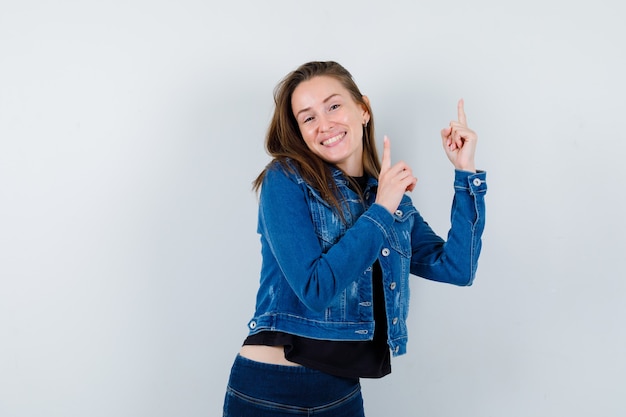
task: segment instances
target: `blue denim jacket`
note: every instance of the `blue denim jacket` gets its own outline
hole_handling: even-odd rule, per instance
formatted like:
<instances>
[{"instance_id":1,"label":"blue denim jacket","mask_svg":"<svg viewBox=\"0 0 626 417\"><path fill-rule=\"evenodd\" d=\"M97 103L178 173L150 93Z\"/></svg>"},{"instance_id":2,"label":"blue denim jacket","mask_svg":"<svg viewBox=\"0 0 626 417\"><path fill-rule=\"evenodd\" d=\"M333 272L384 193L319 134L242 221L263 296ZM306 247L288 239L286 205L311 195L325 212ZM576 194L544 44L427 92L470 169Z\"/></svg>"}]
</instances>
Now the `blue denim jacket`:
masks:
<instances>
[{"instance_id":1,"label":"blue denim jacket","mask_svg":"<svg viewBox=\"0 0 626 417\"><path fill-rule=\"evenodd\" d=\"M333 176L350 209L344 211L344 222L320 195L305 182L295 169L291 172L275 161L267 170L260 193L258 228L261 240L262 266L255 314L248 324L251 335L264 330L280 331L317 339L344 341L371 340L374 331L372 281L372 266L377 259L382 269L388 328L388 343L395 357L406 352L410 273L432 280L460 285L471 285L475 276L485 218L484 196L487 189L485 172L473 173L456 171L454 183L455 192L451 214L451 228L446 242L435 234L414 207L409 197L405 195L394 215L375 202L377 179L370 178L364 192L364 199L348 187L348 181L340 170L333 168Z\"/></svg>"}]
</instances>

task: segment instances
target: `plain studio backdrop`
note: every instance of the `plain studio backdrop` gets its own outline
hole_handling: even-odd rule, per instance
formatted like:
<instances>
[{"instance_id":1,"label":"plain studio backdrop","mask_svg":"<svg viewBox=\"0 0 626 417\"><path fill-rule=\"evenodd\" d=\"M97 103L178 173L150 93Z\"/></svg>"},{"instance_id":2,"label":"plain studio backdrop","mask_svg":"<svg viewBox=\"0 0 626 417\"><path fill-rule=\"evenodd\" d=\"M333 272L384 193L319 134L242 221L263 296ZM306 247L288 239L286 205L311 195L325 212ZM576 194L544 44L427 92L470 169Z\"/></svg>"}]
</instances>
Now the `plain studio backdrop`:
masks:
<instances>
[{"instance_id":1,"label":"plain studio backdrop","mask_svg":"<svg viewBox=\"0 0 626 417\"><path fill-rule=\"evenodd\" d=\"M408 355L393 360L391 376L363 382L367 416L493 417L625 416L626 333L625 202L624 198L626 31L618 1L387 1L90 1L1 1L0 6L0 417L167 416L219 416L230 366L247 332L246 324L253 312L260 265L256 220L257 202L250 183L269 160L262 144L273 106L272 89L285 74L308 60L336 60L348 68L373 105L379 147L384 133L392 139L392 159L408 161L420 179L412 199L435 230L444 236L449 225L453 170L441 148L439 131L456 117L456 100L464 97L469 123L479 134L477 166L488 171L487 226L477 279L471 288L457 288L413 278Z\"/></svg>"}]
</instances>

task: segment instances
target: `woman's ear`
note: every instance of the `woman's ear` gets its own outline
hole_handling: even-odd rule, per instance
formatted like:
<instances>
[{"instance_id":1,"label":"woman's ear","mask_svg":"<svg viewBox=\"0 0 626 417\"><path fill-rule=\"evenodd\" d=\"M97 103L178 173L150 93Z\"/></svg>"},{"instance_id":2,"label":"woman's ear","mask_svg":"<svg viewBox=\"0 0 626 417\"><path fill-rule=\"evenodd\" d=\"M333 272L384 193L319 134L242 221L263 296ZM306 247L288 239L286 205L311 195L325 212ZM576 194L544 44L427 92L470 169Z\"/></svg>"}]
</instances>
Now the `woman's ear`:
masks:
<instances>
[{"instance_id":1,"label":"woman's ear","mask_svg":"<svg viewBox=\"0 0 626 417\"><path fill-rule=\"evenodd\" d=\"M364 120L363 119L364 124L370 123L369 122L370 118L370 114L369 110L370 106L370 102L368 97L364 95L362 95L363 102L366 104L363 108L363 112Z\"/></svg>"}]
</instances>

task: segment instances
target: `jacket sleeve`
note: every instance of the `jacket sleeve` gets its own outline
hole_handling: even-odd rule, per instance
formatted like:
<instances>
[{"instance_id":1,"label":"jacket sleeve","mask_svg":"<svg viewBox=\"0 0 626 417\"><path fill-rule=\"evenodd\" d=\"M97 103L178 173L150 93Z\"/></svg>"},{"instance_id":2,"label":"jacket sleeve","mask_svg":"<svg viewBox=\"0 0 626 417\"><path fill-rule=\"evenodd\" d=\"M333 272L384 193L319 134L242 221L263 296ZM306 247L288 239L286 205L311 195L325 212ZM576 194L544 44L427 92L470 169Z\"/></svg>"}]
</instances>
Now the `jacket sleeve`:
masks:
<instances>
[{"instance_id":1,"label":"jacket sleeve","mask_svg":"<svg viewBox=\"0 0 626 417\"><path fill-rule=\"evenodd\" d=\"M320 311L330 305L333 299L362 274L364 270L374 262L383 244L384 230L392 227L394 217L383 207L374 203L334 245L324 252L316 234L306 198L308 190L304 184L300 184L280 169L273 168L267 171L261 190L259 210L259 231L261 238L266 240L285 278L296 295L309 309Z\"/></svg>"},{"instance_id":2,"label":"jacket sleeve","mask_svg":"<svg viewBox=\"0 0 626 417\"><path fill-rule=\"evenodd\" d=\"M418 213L412 232L412 248L411 273L431 280L463 286L468 286L472 284L476 273L478 259L482 244L481 238L485 224L485 202L484 198L487 188L485 172L472 173L456 170L454 185L455 190L451 212L451 225L446 242L436 234Z\"/></svg>"}]
</instances>

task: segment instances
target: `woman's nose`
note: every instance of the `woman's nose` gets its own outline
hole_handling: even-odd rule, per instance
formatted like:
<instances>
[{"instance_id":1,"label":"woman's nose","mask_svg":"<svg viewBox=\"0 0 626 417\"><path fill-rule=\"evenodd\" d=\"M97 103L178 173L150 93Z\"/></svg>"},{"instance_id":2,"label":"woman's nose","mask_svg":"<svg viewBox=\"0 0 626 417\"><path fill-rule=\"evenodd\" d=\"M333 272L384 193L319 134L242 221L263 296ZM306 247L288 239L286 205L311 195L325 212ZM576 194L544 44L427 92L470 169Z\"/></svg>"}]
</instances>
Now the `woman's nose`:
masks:
<instances>
[{"instance_id":1,"label":"woman's nose","mask_svg":"<svg viewBox=\"0 0 626 417\"><path fill-rule=\"evenodd\" d=\"M331 119L328 115L324 114L323 114L318 117L319 121L319 126L320 130L324 132L329 130L333 128L333 123Z\"/></svg>"}]
</instances>

